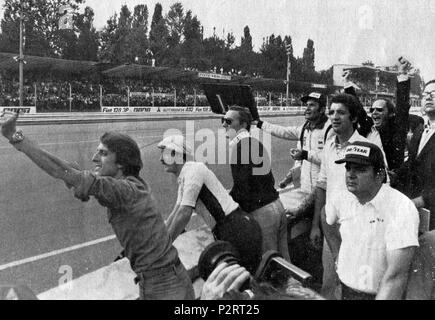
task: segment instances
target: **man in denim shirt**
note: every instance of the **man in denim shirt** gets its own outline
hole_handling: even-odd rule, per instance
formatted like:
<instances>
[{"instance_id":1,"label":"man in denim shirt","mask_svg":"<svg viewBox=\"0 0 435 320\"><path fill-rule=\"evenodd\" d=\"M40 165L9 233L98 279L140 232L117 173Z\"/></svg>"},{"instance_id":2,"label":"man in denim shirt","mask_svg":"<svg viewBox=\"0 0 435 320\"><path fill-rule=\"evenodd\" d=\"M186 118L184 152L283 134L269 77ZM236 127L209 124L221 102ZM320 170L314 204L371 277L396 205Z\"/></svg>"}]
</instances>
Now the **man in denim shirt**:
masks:
<instances>
[{"instance_id":1,"label":"man in denim shirt","mask_svg":"<svg viewBox=\"0 0 435 320\"><path fill-rule=\"evenodd\" d=\"M157 210L156 203L146 182L139 177L139 173L142 167L142 162L139 149L135 141L128 136L119 133L111 132L105 133L101 138L95 154L92 159L95 165L95 171L82 171L77 169L69 163L52 155L24 136L21 130L17 130L15 125L18 114L4 113L0 117L2 133L16 149L22 152L43 170L53 177L64 181L69 188L73 188L75 196L83 201L88 201L90 196L94 196L102 206L107 207L108 219L130 262L132 269L137 275L136 281L139 285L141 299L194 299L194 293L192 284L183 265L179 259L177 250L172 246L170 238L162 217Z\"/></svg>"}]
</instances>

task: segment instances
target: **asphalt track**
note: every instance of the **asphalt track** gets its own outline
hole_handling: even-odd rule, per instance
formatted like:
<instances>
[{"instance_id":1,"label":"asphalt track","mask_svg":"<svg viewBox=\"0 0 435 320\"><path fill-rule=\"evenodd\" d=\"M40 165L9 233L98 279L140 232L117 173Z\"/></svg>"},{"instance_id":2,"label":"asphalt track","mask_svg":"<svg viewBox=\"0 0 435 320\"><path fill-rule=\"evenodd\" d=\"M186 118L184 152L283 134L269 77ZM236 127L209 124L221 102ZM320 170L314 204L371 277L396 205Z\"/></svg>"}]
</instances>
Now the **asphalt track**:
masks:
<instances>
[{"instance_id":1,"label":"asphalt track","mask_svg":"<svg viewBox=\"0 0 435 320\"><path fill-rule=\"evenodd\" d=\"M61 181L54 180L33 164L24 156L10 146L4 139L0 139L0 285L21 283L27 285L37 294L67 281L111 263L121 249L108 223L105 210L94 200L83 202L77 200ZM109 130L121 131L133 137L140 145L144 162L142 177L150 184L162 215L166 218L175 202L177 185L175 177L165 172L159 160L160 153L156 146L167 129L186 130L186 120L167 120L121 122L54 124L27 124L23 126L25 134L38 142L43 148L69 161L76 161L83 169L92 169L91 158L102 133ZM289 148L295 146L296 142L272 138L272 170L277 183L293 164L289 157ZM228 164L209 164L225 187L231 188L232 180ZM303 116L292 116L278 117L262 117L273 123L284 125L299 125L303 123ZM203 128L209 128L215 133L221 126L219 119L194 119L195 132ZM188 228L193 228L201 221L197 218Z\"/></svg>"}]
</instances>

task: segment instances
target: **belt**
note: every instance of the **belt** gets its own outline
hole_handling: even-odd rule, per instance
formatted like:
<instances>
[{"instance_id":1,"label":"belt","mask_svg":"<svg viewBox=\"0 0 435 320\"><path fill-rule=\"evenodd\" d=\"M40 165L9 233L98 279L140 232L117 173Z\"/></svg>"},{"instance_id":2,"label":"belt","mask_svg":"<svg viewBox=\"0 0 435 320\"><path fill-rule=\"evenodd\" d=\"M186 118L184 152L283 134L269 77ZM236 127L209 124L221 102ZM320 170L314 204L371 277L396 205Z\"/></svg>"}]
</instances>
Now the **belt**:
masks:
<instances>
[{"instance_id":1,"label":"belt","mask_svg":"<svg viewBox=\"0 0 435 320\"><path fill-rule=\"evenodd\" d=\"M342 282L340 281L341 282L342 290L342 295L344 299L349 300L375 300L376 296L376 294L367 293L356 290L350 287L349 287Z\"/></svg>"},{"instance_id":2,"label":"belt","mask_svg":"<svg viewBox=\"0 0 435 320\"><path fill-rule=\"evenodd\" d=\"M151 270L144 271L142 272L138 272L137 275L134 280L135 284L136 284L142 280L140 279L146 279L166 272L173 271L181 265L181 261L178 257L174 262L167 266Z\"/></svg>"}]
</instances>

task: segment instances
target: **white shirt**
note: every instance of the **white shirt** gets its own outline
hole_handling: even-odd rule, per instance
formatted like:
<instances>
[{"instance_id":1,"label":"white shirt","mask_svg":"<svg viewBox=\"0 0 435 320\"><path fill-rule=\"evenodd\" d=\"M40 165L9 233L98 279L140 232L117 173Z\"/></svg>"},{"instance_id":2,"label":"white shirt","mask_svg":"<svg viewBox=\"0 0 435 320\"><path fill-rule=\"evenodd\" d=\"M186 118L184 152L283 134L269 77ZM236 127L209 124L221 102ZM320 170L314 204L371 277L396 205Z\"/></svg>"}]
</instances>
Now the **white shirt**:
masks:
<instances>
[{"instance_id":1,"label":"white shirt","mask_svg":"<svg viewBox=\"0 0 435 320\"><path fill-rule=\"evenodd\" d=\"M345 182L345 164L336 164L335 161L344 158L346 146L355 141L363 141L368 142L368 140L362 136L355 130L353 134L346 143L339 145L336 139L331 139L327 141L322 155L321 166L317 186L325 190L326 190L326 201L333 196L340 196L340 193L347 190Z\"/></svg>"},{"instance_id":2,"label":"white shirt","mask_svg":"<svg viewBox=\"0 0 435 320\"><path fill-rule=\"evenodd\" d=\"M307 193L311 193L315 189L320 169L321 155L323 151L325 143L328 143L325 140L326 131L328 130L327 141L335 134L331 127L329 131L328 129L331 125L329 118L322 128L315 128L311 130L307 127L304 133L303 145L300 144L300 138L304 125L296 127L285 127L269 123L264 121L262 126L262 130L276 137L288 140L298 140L297 147L308 152L307 159L302 161L301 176L301 190Z\"/></svg>"},{"instance_id":3,"label":"white shirt","mask_svg":"<svg viewBox=\"0 0 435 320\"><path fill-rule=\"evenodd\" d=\"M345 164L336 164L335 161L344 158L346 146L356 141L372 142L359 134L356 129L347 142L341 145L337 143L338 138L328 140L324 149L318 181L317 182L317 186L325 190L326 190L326 202L332 197L340 197L340 193L347 190L345 182ZM386 166L386 158L381 143L376 145L381 149ZM389 181L388 176L386 181Z\"/></svg>"},{"instance_id":4,"label":"white shirt","mask_svg":"<svg viewBox=\"0 0 435 320\"><path fill-rule=\"evenodd\" d=\"M435 132L435 123L433 124L432 125L429 121L425 126L425 128L422 134L417 154L421 154L420 153L429 140Z\"/></svg>"},{"instance_id":5,"label":"white shirt","mask_svg":"<svg viewBox=\"0 0 435 320\"><path fill-rule=\"evenodd\" d=\"M372 126L370 133L367 136L367 138L370 142L379 146L380 144L382 147L382 143L379 131L377 129L375 126Z\"/></svg>"},{"instance_id":6,"label":"white shirt","mask_svg":"<svg viewBox=\"0 0 435 320\"><path fill-rule=\"evenodd\" d=\"M236 146L239 141L245 138L246 138L250 137L250 133L245 129L242 129L238 131L236 136L229 142L230 150L231 150Z\"/></svg>"},{"instance_id":7,"label":"white shirt","mask_svg":"<svg viewBox=\"0 0 435 320\"><path fill-rule=\"evenodd\" d=\"M351 288L364 292L374 294L378 292L381 281L387 269L387 251L395 250L414 246L418 246L418 233L419 219L418 212L413 202L400 192L387 185L383 184L376 196L369 202L363 205L358 200L353 194L347 191L327 202L325 209L327 223L331 225L335 223L340 223L340 233L342 240L339 252L337 268L337 273L341 281Z\"/></svg>"},{"instance_id":8,"label":"white shirt","mask_svg":"<svg viewBox=\"0 0 435 320\"><path fill-rule=\"evenodd\" d=\"M178 178L178 194L176 204L183 206L189 206L195 208L197 213L202 216L208 226L213 229L216 223L214 215L222 216L227 215L235 210L240 206L232 198L213 172L203 163L190 161L185 163ZM197 206L198 200L200 200L204 206Z\"/></svg>"}]
</instances>

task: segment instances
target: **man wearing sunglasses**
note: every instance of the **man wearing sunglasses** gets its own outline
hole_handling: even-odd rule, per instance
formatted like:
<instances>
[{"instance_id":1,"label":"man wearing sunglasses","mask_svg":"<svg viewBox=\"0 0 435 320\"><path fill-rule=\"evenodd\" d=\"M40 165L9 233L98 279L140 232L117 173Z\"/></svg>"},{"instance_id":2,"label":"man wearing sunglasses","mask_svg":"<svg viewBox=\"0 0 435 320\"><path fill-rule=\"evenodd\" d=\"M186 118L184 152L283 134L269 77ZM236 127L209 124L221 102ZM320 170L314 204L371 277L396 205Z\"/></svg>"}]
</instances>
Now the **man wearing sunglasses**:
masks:
<instances>
[{"instance_id":1,"label":"man wearing sunglasses","mask_svg":"<svg viewBox=\"0 0 435 320\"><path fill-rule=\"evenodd\" d=\"M375 101L370 109L370 113L373 120L373 125L367 137L372 143L382 146L385 153L389 170L395 170L403 164L404 158L407 134L410 103L409 104L410 82L408 72L411 68L411 64L405 58L399 57L399 74L397 84L396 99L397 107L388 99L379 99ZM350 93L348 90L350 83L346 83L347 78L345 75L345 92Z\"/></svg>"},{"instance_id":2,"label":"man wearing sunglasses","mask_svg":"<svg viewBox=\"0 0 435 320\"><path fill-rule=\"evenodd\" d=\"M275 182L271 169L271 159L266 149L261 142L250 135L250 126L252 122L252 116L248 108L237 106L231 106L222 120L229 142L230 156L230 164L233 181L233 185L230 194L243 210L253 216L260 226L263 234L263 253L269 250L274 250L279 252L286 260L290 261L287 240L287 224L285 210L279 198L279 195L274 186Z\"/></svg>"},{"instance_id":3,"label":"man wearing sunglasses","mask_svg":"<svg viewBox=\"0 0 435 320\"><path fill-rule=\"evenodd\" d=\"M409 150L409 157L402 167L396 171L399 181L399 189L412 199L417 208L426 208L430 210L430 217L429 230L435 229L435 161L434 155L435 151L435 79L426 83L423 93L422 100L422 113L427 115L428 119L425 125L420 125L416 130L411 140Z\"/></svg>"}]
</instances>

